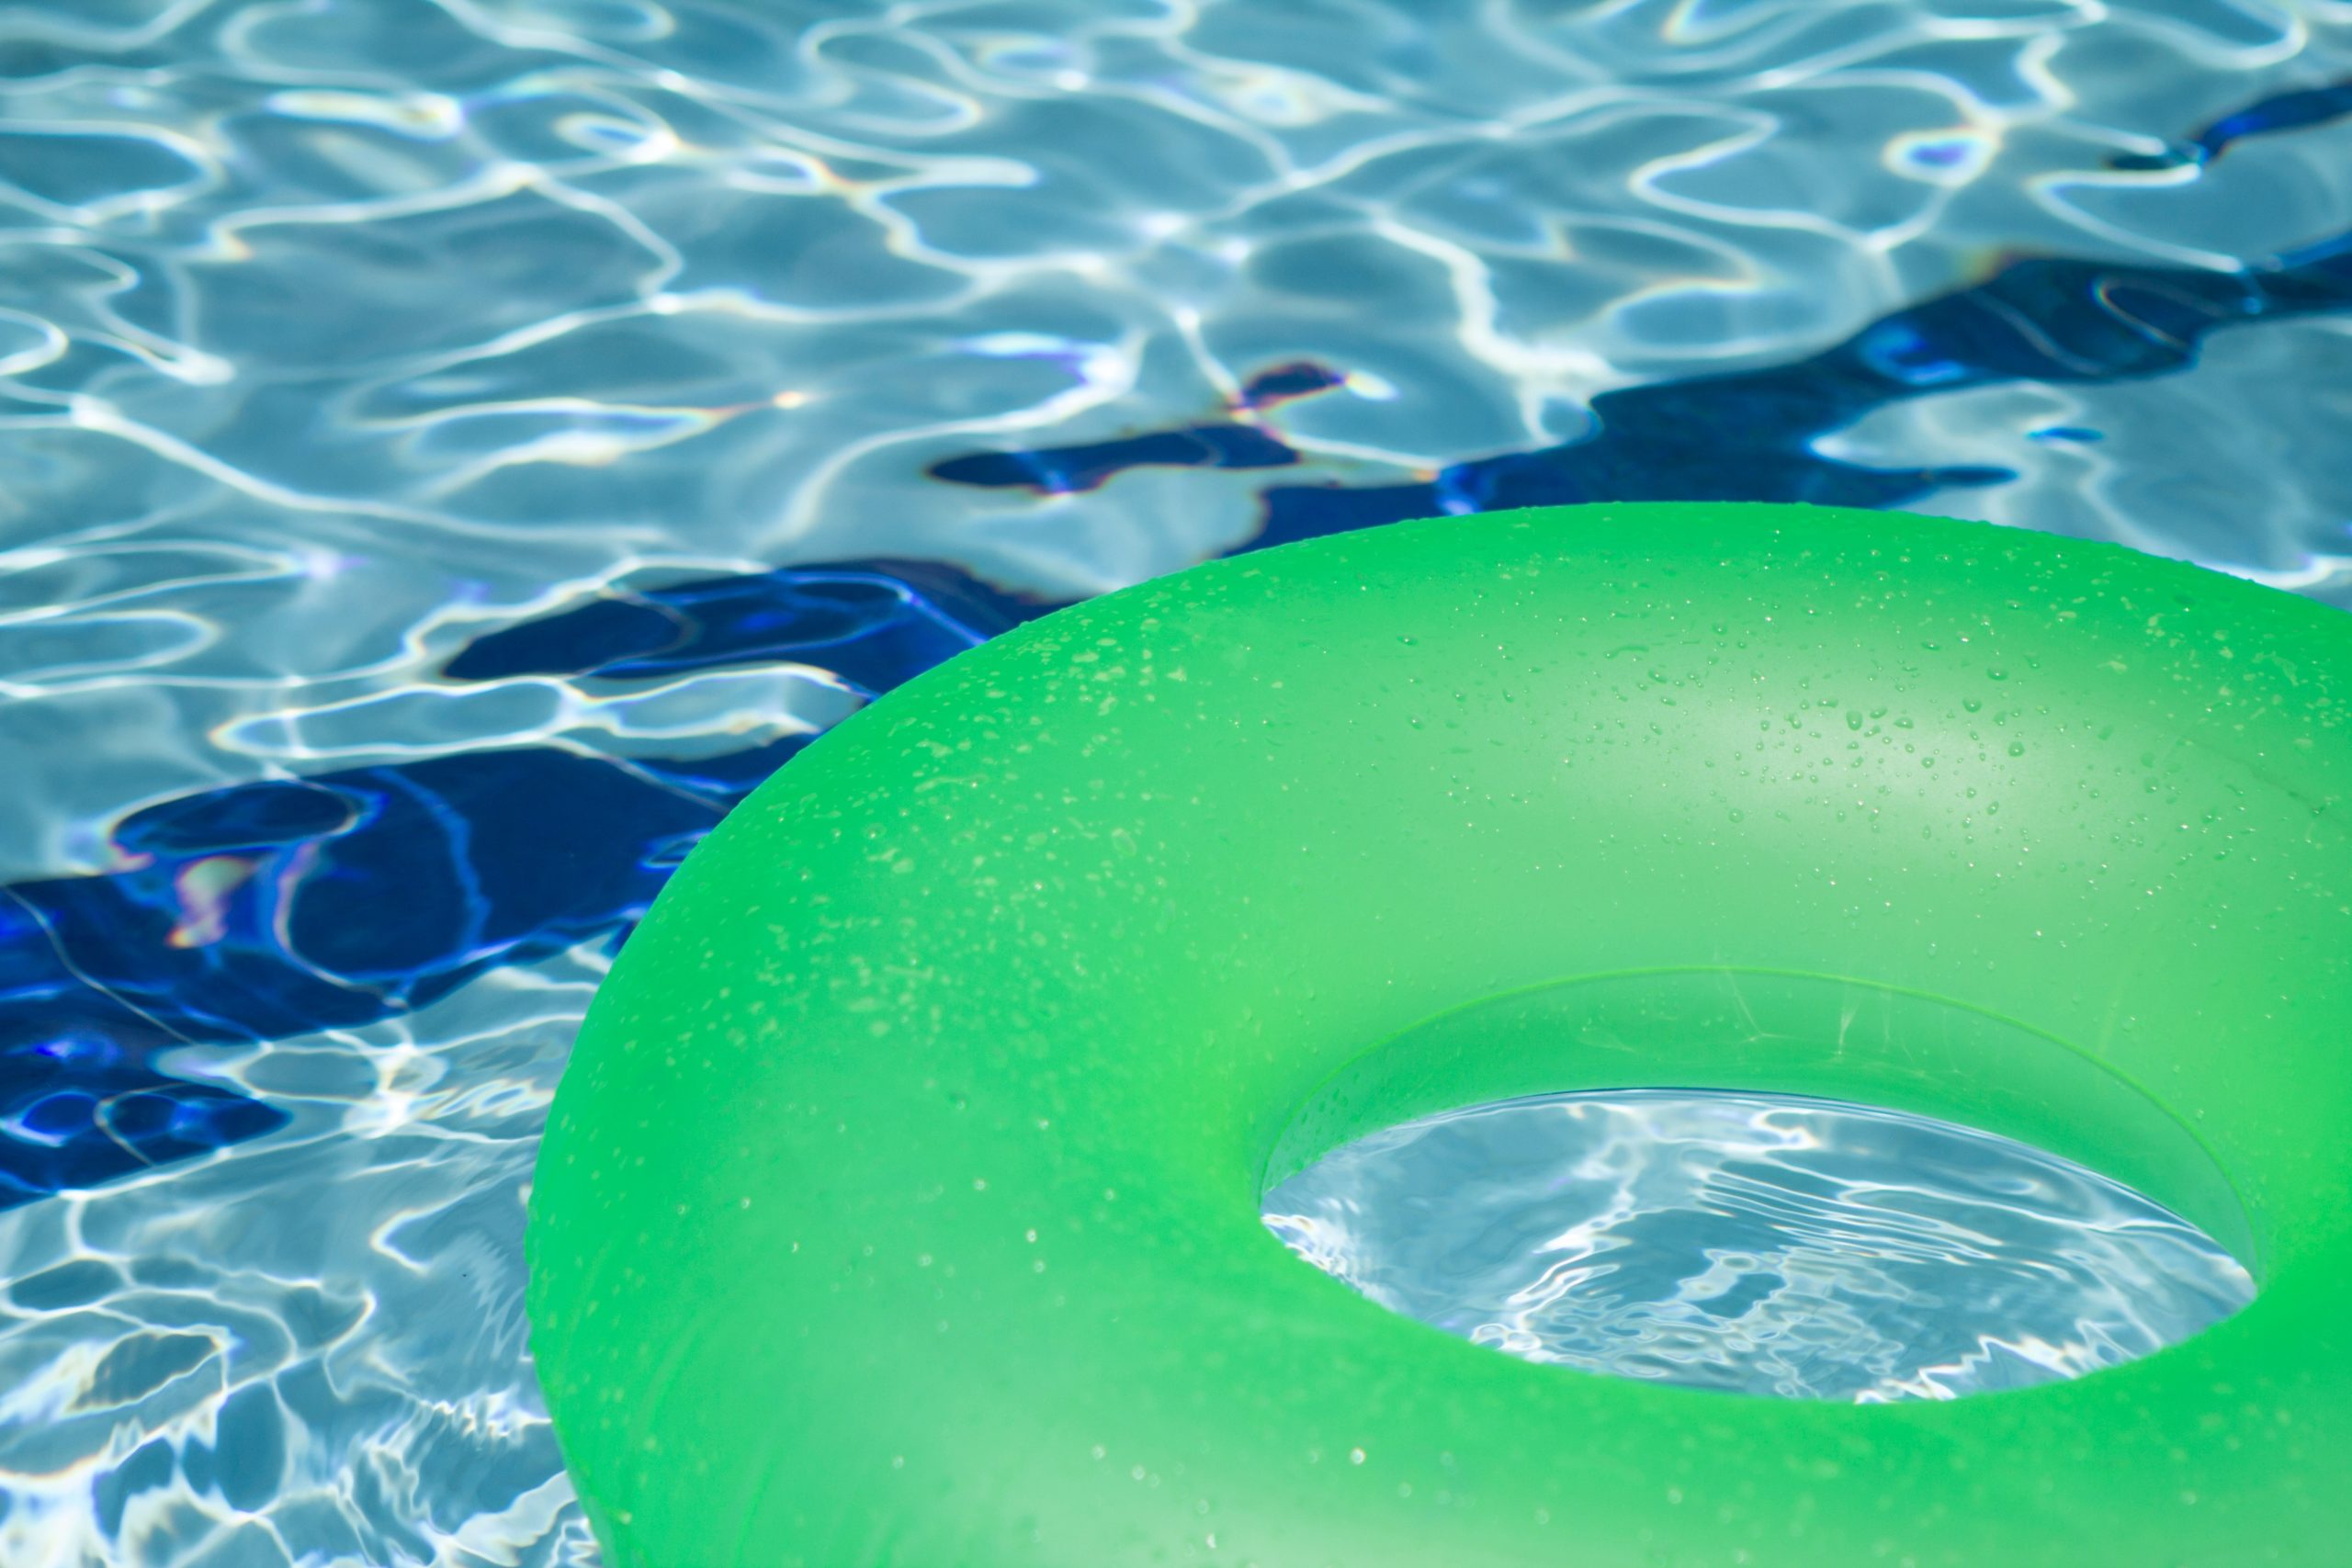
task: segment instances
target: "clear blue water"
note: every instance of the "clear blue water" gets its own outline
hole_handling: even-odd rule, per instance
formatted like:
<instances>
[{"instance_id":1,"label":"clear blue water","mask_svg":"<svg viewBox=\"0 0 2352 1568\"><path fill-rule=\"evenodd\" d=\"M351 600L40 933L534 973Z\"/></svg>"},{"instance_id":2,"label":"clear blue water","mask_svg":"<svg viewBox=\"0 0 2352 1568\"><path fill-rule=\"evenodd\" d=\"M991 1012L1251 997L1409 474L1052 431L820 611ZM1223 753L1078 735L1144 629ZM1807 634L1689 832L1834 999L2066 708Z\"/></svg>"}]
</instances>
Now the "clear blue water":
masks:
<instances>
[{"instance_id":1,"label":"clear blue water","mask_svg":"<svg viewBox=\"0 0 2352 1568\"><path fill-rule=\"evenodd\" d=\"M1444 1113L1379 1132L1332 1151L1264 1196L1264 1222L1295 1253L1390 1309L1530 1361L1739 1393L1869 1403L1951 1398L2075 1377L2152 1353L2231 1314L2255 1294L2247 1269L2194 1225L2094 1171L2007 1138L1912 1114L1794 1097L1655 1090L1549 1095Z\"/></svg>"},{"instance_id":2,"label":"clear blue water","mask_svg":"<svg viewBox=\"0 0 2352 1568\"><path fill-rule=\"evenodd\" d=\"M567 1563L592 1558L525 1357L518 1239L532 1149L574 1025L612 951L695 837L802 743L878 691L1038 610L1215 555L1406 516L1548 500L1716 495L1899 505L2131 542L2350 604L2352 362L2352 16L2340 4L1741 3L915 3L892 7L639 0L19 0L0 10L0 1561L16 1564Z\"/></svg>"}]
</instances>

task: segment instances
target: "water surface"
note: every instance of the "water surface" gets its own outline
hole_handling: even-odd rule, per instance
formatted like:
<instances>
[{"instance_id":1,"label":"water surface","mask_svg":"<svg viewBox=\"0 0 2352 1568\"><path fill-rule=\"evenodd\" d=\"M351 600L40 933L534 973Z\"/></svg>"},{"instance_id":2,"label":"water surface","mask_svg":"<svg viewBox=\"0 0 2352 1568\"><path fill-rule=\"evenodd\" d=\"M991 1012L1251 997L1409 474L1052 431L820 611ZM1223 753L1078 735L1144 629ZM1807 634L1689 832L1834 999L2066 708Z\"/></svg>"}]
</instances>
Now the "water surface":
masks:
<instances>
[{"instance_id":1,"label":"water surface","mask_svg":"<svg viewBox=\"0 0 2352 1568\"><path fill-rule=\"evenodd\" d=\"M1513 1356L1592 1372L1753 1394L1867 1403L1956 1397L2080 1376L2160 1350L2239 1309L2255 1294L2247 1269L2194 1225L2137 1193L2076 1164L2007 1138L1908 1113L1818 1100L1715 1092L1621 1090L1527 1098L1419 1119L1342 1145L1265 1195L1264 1222L1295 1253L1385 1306Z\"/></svg>"},{"instance_id":2,"label":"water surface","mask_svg":"<svg viewBox=\"0 0 2352 1568\"><path fill-rule=\"evenodd\" d=\"M2337 5L1909 0L1886 6L1044 0L820 6L724 0L20 0L0 8L0 1561L15 1565L584 1564L592 1551L532 1383L520 1312L524 1189L550 1091L594 983L671 868L730 803L870 696L1027 615L1214 555L1407 515L1544 500L1705 495L1899 505L2135 543L2346 604L2352 377L2352 17Z\"/></svg>"}]
</instances>

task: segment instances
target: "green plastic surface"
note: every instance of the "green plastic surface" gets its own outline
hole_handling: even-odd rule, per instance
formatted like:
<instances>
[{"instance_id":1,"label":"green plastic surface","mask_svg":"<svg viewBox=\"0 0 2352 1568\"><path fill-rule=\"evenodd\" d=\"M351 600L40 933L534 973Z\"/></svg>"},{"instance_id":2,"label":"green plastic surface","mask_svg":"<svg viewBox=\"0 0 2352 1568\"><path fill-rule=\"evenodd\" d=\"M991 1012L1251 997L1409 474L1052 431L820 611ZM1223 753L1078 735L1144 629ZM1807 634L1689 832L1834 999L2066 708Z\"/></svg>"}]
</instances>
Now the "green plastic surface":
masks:
<instances>
[{"instance_id":1,"label":"green plastic surface","mask_svg":"<svg viewBox=\"0 0 2352 1568\"><path fill-rule=\"evenodd\" d=\"M530 1318L556 1431L613 1568L1125 1568L1193 1562L1280 1568L2222 1568L2352 1562L2352 617L2266 589L2109 546L1896 514L1755 505L1601 505L1403 525L1210 564L1059 613L950 661L848 720L759 790L695 852L616 962L558 1093L532 1198ZM1264 1185L1362 1130L1502 1094L1637 1084L1779 1089L1904 1107L2024 1138L2125 1179L2236 1248L2261 1285L2247 1309L2182 1345L2083 1380L1939 1404L1853 1406L1713 1394L1528 1364L1391 1314L1288 1256L1258 1219Z\"/></svg>"}]
</instances>

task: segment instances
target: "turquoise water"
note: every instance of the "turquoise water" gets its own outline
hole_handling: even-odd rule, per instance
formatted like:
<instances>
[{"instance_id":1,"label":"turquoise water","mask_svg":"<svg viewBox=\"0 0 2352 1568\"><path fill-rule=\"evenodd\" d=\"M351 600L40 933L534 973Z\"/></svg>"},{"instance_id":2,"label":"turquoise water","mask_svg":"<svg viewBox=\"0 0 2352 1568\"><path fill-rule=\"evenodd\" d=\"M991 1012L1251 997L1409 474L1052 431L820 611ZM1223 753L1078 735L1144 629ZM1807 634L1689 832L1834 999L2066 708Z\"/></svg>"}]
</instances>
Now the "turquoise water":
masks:
<instances>
[{"instance_id":1,"label":"turquoise water","mask_svg":"<svg viewBox=\"0 0 2352 1568\"><path fill-rule=\"evenodd\" d=\"M1657 1090L1550 1095L1445 1113L1387 1129L1336 1149L1265 1195L1264 1222L1295 1254L1390 1309L1520 1358L1593 1372L1751 1394L1867 1403L1952 1398L2081 1376L2172 1345L2244 1306L2255 1294L2248 1271L2196 1226L2093 1171L2011 1140L1916 1115L1814 1100Z\"/></svg>"},{"instance_id":2,"label":"turquoise water","mask_svg":"<svg viewBox=\"0 0 2352 1568\"><path fill-rule=\"evenodd\" d=\"M800 743L894 682L1045 605L1287 536L1517 500L1673 494L1849 500L2127 541L2350 605L2352 213L2352 11L2340 5L1917 0L1897 4L1009 3L833 6L605 0L22 0L0 9L0 1562L16 1565L586 1564L594 1553L544 1420L524 1344L519 1240L532 1152L574 1026L616 942L695 834Z\"/></svg>"}]
</instances>

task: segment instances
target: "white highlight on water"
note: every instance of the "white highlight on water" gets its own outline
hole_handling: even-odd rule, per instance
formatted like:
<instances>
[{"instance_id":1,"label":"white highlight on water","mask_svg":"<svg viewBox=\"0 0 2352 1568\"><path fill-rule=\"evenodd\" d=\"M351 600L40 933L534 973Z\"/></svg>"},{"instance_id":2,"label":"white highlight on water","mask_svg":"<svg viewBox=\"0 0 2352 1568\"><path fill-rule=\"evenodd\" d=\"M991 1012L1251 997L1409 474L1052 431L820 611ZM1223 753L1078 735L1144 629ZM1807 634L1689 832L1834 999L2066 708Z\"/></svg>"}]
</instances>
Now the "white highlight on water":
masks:
<instances>
[{"instance_id":1,"label":"white highlight on water","mask_svg":"<svg viewBox=\"0 0 2352 1568\"><path fill-rule=\"evenodd\" d=\"M1622 1090L1513 1100L1406 1122L1344 1145L1266 1194L1263 1220L1297 1255L1392 1310L1524 1359L1615 1375L1747 1393L1868 1403L1953 1397L2070 1378L2152 1353L2236 1312L2256 1293L2247 1270L2196 1226L2135 1192L2070 1161L2003 1137L1911 1114L1820 1100L1684 1090Z\"/></svg>"}]
</instances>

